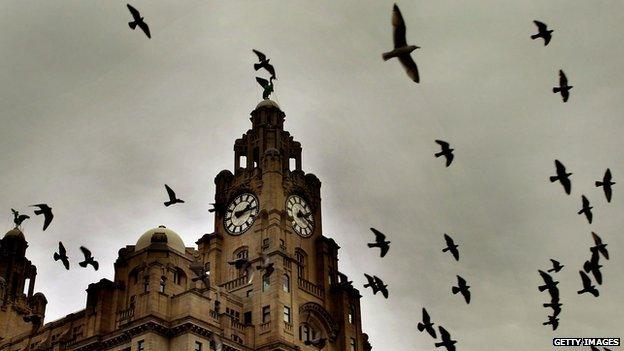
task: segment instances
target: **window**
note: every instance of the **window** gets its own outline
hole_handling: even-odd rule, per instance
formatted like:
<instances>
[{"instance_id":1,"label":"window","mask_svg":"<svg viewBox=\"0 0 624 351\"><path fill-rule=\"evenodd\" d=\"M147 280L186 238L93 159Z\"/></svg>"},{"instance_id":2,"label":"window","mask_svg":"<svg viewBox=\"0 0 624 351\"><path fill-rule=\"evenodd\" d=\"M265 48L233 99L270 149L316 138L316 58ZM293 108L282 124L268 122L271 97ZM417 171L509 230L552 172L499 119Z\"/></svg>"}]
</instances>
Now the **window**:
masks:
<instances>
[{"instance_id":1,"label":"window","mask_svg":"<svg viewBox=\"0 0 624 351\"><path fill-rule=\"evenodd\" d=\"M194 351L202 351L202 346L203 346L201 342L197 341L195 341Z\"/></svg>"},{"instance_id":2,"label":"window","mask_svg":"<svg viewBox=\"0 0 624 351\"><path fill-rule=\"evenodd\" d=\"M266 323L270 321L270 306L264 306L262 309L262 323Z\"/></svg>"},{"instance_id":3,"label":"window","mask_svg":"<svg viewBox=\"0 0 624 351\"><path fill-rule=\"evenodd\" d=\"M160 281L159 287L159 291L160 293L164 293L165 291L166 282L166 278L165 276L161 276Z\"/></svg>"},{"instance_id":4,"label":"window","mask_svg":"<svg viewBox=\"0 0 624 351\"><path fill-rule=\"evenodd\" d=\"M291 292L290 291L290 277L286 274L284 274L283 279L283 291L287 293Z\"/></svg>"},{"instance_id":5,"label":"window","mask_svg":"<svg viewBox=\"0 0 624 351\"><path fill-rule=\"evenodd\" d=\"M280 239L280 247L282 250L286 250L285 240L284 239Z\"/></svg>"},{"instance_id":6,"label":"window","mask_svg":"<svg viewBox=\"0 0 624 351\"><path fill-rule=\"evenodd\" d=\"M264 275L262 279L262 290L263 292L269 289L270 285L270 275Z\"/></svg>"},{"instance_id":7,"label":"window","mask_svg":"<svg viewBox=\"0 0 624 351\"><path fill-rule=\"evenodd\" d=\"M299 339L305 342L306 341L311 341L315 339L317 335L317 333L313 327L305 323L300 325L299 330Z\"/></svg>"},{"instance_id":8,"label":"window","mask_svg":"<svg viewBox=\"0 0 624 351\"><path fill-rule=\"evenodd\" d=\"M270 245L270 238L264 238L262 242L262 249L264 250L268 249L268 248Z\"/></svg>"},{"instance_id":9,"label":"window","mask_svg":"<svg viewBox=\"0 0 624 351\"><path fill-rule=\"evenodd\" d=\"M241 250L237 252L236 257L236 258L241 259L248 259L248 250L246 249L241 249L243 250L238 249Z\"/></svg>"},{"instance_id":10,"label":"window","mask_svg":"<svg viewBox=\"0 0 624 351\"><path fill-rule=\"evenodd\" d=\"M144 293L148 292L149 290L149 277L146 277L144 280L143 287L144 289L143 288Z\"/></svg>"},{"instance_id":11,"label":"window","mask_svg":"<svg viewBox=\"0 0 624 351\"><path fill-rule=\"evenodd\" d=\"M130 279L129 279L131 284L133 284L133 285L138 283L138 270L134 269L130 274Z\"/></svg>"},{"instance_id":12,"label":"window","mask_svg":"<svg viewBox=\"0 0 624 351\"><path fill-rule=\"evenodd\" d=\"M350 338L350 351L356 351L356 340L354 338Z\"/></svg>"},{"instance_id":13,"label":"window","mask_svg":"<svg viewBox=\"0 0 624 351\"><path fill-rule=\"evenodd\" d=\"M246 312L245 312L243 316L243 323L247 325L253 324L252 323L252 312L250 311Z\"/></svg>"},{"instance_id":14,"label":"window","mask_svg":"<svg viewBox=\"0 0 624 351\"><path fill-rule=\"evenodd\" d=\"M291 322L291 311L290 307L284 306L283 316L284 322L290 324Z\"/></svg>"},{"instance_id":15,"label":"window","mask_svg":"<svg viewBox=\"0 0 624 351\"><path fill-rule=\"evenodd\" d=\"M253 294L253 289L249 290L246 292L246 297L251 297Z\"/></svg>"},{"instance_id":16,"label":"window","mask_svg":"<svg viewBox=\"0 0 624 351\"><path fill-rule=\"evenodd\" d=\"M348 320L349 324L354 324L355 316L355 306L352 304L349 305L348 316Z\"/></svg>"},{"instance_id":17,"label":"window","mask_svg":"<svg viewBox=\"0 0 624 351\"><path fill-rule=\"evenodd\" d=\"M298 263L297 268L297 273L300 278L305 278L306 255L303 251L304 250L297 249L295 253L295 259Z\"/></svg>"},{"instance_id":18,"label":"window","mask_svg":"<svg viewBox=\"0 0 624 351\"><path fill-rule=\"evenodd\" d=\"M144 351L145 349L145 341L143 340L139 340L137 343L137 351Z\"/></svg>"},{"instance_id":19,"label":"window","mask_svg":"<svg viewBox=\"0 0 624 351\"><path fill-rule=\"evenodd\" d=\"M173 282L178 285L182 285L185 281L185 275L184 273L181 269L177 268L173 271Z\"/></svg>"},{"instance_id":20,"label":"window","mask_svg":"<svg viewBox=\"0 0 624 351\"><path fill-rule=\"evenodd\" d=\"M333 269L330 268L328 272L328 283L329 285L333 285Z\"/></svg>"}]
</instances>

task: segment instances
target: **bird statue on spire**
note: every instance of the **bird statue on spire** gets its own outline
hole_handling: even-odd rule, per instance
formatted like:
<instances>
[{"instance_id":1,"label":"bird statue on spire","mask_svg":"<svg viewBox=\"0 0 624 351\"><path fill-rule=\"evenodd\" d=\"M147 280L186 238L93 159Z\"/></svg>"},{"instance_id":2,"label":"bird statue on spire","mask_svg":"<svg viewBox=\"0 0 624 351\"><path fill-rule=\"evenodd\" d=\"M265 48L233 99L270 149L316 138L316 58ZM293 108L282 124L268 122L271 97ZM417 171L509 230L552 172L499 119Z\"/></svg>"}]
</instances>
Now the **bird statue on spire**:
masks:
<instances>
[{"instance_id":1,"label":"bird statue on spire","mask_svg":"<svg viewBox=\"0 0 624 351\"><path fill-rule=\"evenodd\" d=\"M260 85L263 89L263 99L268 100L270 95L274 92L274 86L273 82L276 78L275 69L272 64L269 63L270 59L267 58L265 54L257 50L253 49L253 51L258 57L259 62L254 64L254 70L257 71L263 68L271 75L268 81L265 79L260 77L256 77L256 80Z\"/></svg>"}]
</instances>

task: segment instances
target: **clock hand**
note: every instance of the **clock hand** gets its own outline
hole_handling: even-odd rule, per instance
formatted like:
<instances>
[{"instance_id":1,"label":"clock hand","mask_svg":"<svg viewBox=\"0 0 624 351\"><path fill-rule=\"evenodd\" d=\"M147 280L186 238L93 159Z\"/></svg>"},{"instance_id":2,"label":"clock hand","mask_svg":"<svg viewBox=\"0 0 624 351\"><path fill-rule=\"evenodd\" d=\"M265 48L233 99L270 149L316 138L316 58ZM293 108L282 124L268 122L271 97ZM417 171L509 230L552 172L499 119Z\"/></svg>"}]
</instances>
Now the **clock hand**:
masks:
<instances>
[{"instance_id":1,"label":"clock hand","mask_svg":"<svg viewBox=\"0 0 624 351\"><path fill-rule=\"evenodd\" d=\"M299 210L297 213L297 217L299 218L303 218L307 220L309 220L309 218L312 214L311 212L306 214L305 214L301 211Z\"/></svg>"},{"instance_id":2,"label":"clock hand","mask_svg":"<svg viewBox=\"0 0 624 351\"><path fill-rule=\"evenodd\" d=\"M248 204L244 209L237 211L234 214L234 216L238 218L247 212L252 210L258 207L256 206L251 207L251 204Z\"/></svg>"}]
</instances>

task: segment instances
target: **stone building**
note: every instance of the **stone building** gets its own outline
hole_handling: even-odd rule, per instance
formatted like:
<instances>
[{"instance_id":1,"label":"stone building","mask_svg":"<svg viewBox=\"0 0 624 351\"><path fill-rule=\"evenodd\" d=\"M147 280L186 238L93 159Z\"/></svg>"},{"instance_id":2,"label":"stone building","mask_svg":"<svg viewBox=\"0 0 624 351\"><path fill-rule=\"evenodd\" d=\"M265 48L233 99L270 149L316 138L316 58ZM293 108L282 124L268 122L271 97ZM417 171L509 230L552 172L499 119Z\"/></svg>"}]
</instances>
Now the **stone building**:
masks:
<instances>
[{"instance_id":1,"label":"stone building","mask_svg":"<svg viewBox=\"0 0 624 351\"><path fill-rule=\"evenodd\" d=\"M25 257L27 242L19 229L10 230L0 243L0 287L0 351L32 350L201 351L218 349L229 350L289 350L366 351L372 349L361 327L360 295L338 268L338 244L322 234L320 182L316 175L302 171L301 146L283 127L285 115L274 101L264 99L251 113L252 128L234 143L234 172L225 170L216 175L215 214L214 232L202 236L196 243L197 247L188 247L174 231L163 226L146 231L135 243L119 250L113 281L105 279L89 285L85 308L55 321L43 324L46 300L42 294L33 294L36 269ZM209 287L190 269L194 265L209 271ZM257 268L272 263L273 271ZM243 267L238 268L230 262L238 261ZM246 262L251 264L251 270L244 267Z\"/></svg>"}]
</instances>

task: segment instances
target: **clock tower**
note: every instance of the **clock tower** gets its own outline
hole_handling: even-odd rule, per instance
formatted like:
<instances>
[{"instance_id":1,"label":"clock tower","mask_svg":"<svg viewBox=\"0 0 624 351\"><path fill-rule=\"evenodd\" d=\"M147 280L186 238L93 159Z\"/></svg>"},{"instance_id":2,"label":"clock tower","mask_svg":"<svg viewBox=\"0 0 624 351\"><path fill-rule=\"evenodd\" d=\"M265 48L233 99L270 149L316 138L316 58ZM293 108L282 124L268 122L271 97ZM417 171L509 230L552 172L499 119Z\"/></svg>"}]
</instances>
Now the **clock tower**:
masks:
<instances>
[{"instance_id":1,"label":"clock tower","mask_svg":"<svg viewBox=\"0 0 624 351\"><path fill-rule=\"evenodd\" d=\"M350 351L371 349L366 336L361 329L359 293L339 270L337 254L339 247L334 240L323 235L321 211L320 181L316 176L302 171L302 147L284 128L285 114L274 101L266 99L260 102L251 113L252 128L234 142L234 172L223 170L215 177L215 232L203 236L197 243L201 259L210 267L212 284L220 287L224 295L235 295L239 301L241 321L246 327L245 339L251 339L255 350L309 350ZM246 270L229 263L241 259L250 261L254 270ZM270 274L256 268L263 263L265 256L275 270Z\"/></svg>"}]
</instances>

